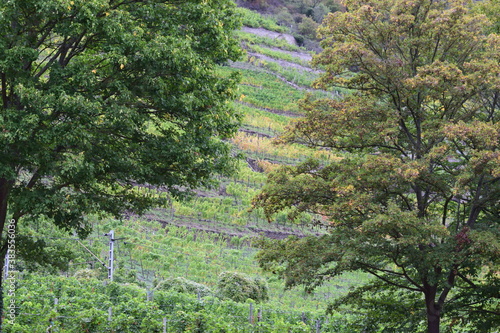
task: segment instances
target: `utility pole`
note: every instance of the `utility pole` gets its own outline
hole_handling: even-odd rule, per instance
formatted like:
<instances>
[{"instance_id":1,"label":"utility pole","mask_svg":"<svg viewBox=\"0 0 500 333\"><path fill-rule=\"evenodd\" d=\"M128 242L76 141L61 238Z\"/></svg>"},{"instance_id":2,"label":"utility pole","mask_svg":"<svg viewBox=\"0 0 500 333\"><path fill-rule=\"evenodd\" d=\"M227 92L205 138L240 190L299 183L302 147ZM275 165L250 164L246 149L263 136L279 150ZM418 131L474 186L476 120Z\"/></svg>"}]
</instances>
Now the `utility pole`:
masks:
<instances>
[{"instance_id":1,"label":"utility pole","mask_svg":"<svg viewBox=\"0 0 500 333\"><path fill-rule=\"evenodd\" d=\"M114 264L114 244L115 240L114 235L114 230L112 230L108 233L104 234L104 236L108 236L110 241L109 242L109 253L108 272L108 279L113 282Z\"/></svg>"}]
</instances>

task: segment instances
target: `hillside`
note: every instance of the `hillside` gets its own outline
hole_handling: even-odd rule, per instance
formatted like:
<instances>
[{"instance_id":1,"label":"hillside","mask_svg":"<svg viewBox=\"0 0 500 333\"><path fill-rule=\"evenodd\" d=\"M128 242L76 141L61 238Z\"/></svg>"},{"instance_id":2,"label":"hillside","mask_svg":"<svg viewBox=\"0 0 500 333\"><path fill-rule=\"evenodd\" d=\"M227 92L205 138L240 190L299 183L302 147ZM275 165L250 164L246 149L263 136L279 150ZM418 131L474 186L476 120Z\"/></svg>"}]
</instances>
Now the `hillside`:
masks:
<instances>
[{"instance_id":1,"label":"hillside","mask_svg":"<svg viewBox=\"0 0 500 333\"><path fill-rule=\"evenodd\" d=\"M307 92L317 97L336 96L340 92L328 92L311 89L310 85L321 73L308 64L315 52L298 45L296 37L273 20L241 8L246 26L236 33L246 54L242 60L219 67L222 77L238 71L243 76L238 91L239 98L232 103L242 117L242 127L232 140L235 157L240 158L240 172L231 178L219 178L216 187L196 189L195 195L188 201L169 200L169 205L151 210L141 217L129 214L119 221L90 216L94 230L86 240L80 241L42 221L27 236L51 248L51 255L59 258L60 265L51 268L26 266L18 281L16 326L6 326L5 332L45 332L49 326L59 332L76 332L78 326L88 332L103 332L113 328L116 332L160 332L165 327L168 332L196 331L231 332L251 332L258 326L260 332L328 332L343 331L348 323L338 315L324 316L329 301L346 293L350 286L366 280L366 276L354 274L331 281L310 295L299 289L285 290L282 282L271 274L263 274L254 261L257 249L253 247L254 239L262 236L277 239L293 236L320 235L325 232L315 216L305 215L299 223L288 221L285 212L269 222L260 210L249 211L251 201L265 182L267 172L282 164L295 164L312 156L327 161L338 158L327 151L315 151L300 145L276 146L273 141L291 121L301 115L297 103ZM179 277L200 284L216 293L222 272L238 272L250 277L264 279L269 288L269 301L261 304L251 301L240 303L194 293L154 290L163 281ZM107 284L108 270L104 267L109 257L109 238L103 235L111 230L115 231L114 254L114 283ZM147 195L169 196L165 189L139 185L136 189ZM255 311L255 319L248 319L249 312ZM216 318L224 318L218 327Z\"/></svg>"},{"instance_id":2,"label":"hillside","mask_svg":"<svg viewBox=\"0 0 500 333\"><path fill-rule=\"evenodd\" d=\"M1 106L0 215L2 264L0 304L0 332L16 333L95 332L135 333L428 332L498 333L500 326L500 91L499 1L434 1L246 0L132 1L8 0L0 3L0 73Z\"/></svg>"}]
</instances>

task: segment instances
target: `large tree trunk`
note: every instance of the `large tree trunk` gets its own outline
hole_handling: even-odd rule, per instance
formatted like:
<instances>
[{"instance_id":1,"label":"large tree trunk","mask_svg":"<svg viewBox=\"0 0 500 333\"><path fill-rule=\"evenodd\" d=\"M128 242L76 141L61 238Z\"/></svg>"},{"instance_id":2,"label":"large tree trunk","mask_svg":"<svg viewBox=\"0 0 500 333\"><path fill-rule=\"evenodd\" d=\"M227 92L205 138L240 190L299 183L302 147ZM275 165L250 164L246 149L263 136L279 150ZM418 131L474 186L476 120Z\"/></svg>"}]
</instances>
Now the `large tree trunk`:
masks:
<instances>
[{"instance_id":1,"label":"large tree trunk","mask_svg":"<svg viewBox=\"0 0 500 333\"><path fill-rule=\"evenodd\" d=\"M428 327L427 332L430 333L440 333L440 318L441 312L438 304L436 304L435 299L437 291L437 287L429 285L428 283L424 282L424 287L425 291L424 292L426 304L427 324Z\"/></svg>"},{"instance_id":2,"label":"large tree trunk","mask_svg":"<svg viewBox=\"0 0 500 333\"><path fill-rule=\"evenodd\" d=\"M436 313L429 313L429 309L427 309L427 317L428 333L439 333L440 331L440 315L439 311Z\"/></svg>"}]
</instances>

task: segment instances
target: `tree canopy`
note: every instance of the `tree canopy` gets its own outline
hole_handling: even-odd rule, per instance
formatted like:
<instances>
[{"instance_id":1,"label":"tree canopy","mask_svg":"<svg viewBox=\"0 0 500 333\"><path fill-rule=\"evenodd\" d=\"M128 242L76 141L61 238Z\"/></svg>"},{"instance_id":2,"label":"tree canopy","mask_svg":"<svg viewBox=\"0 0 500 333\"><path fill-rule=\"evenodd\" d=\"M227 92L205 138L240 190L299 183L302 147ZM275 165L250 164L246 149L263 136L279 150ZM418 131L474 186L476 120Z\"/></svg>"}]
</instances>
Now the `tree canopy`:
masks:
<instances>
[{"instance_id":1,"label":"tree canopy","mask_svg":"<svg viewBox=\"0 0 500 333\"><path fill-rule=\"evenodd\" d=\"M450 325L485 333L498 328L499 317L500 261L500 160L499 139L500 37L492 32L487 17L458 1L354 0L345 2L347 11L329 14L320 28L323 51L313 61L326 72L315 84L319 88L343 87L352 91L339 99L314 100L308 97L301 103L306 116L294 124L282 137L282 141L297 142L337 152L341 159L325 165L312 160L294 167L286 166L270 175L267 184L254 202L255 207L263 207L268 217L284 209L292 208L291 219L303 212L317 213L330 232L320 237L292 238L278 242L262 240L259 261L264 268L282 274L288 286L303 284L308 290L346 271L362 270L376 277L372 283L358 288L331 306L367 314L358 330L383 328L387 331L439 332L442 318Z\"/></svg>"},{"instance_id":2,"label":"tree canopy","mask_svg":"<svg viewBox=\"0 0 500 333\"><path fill-rule=\"evenodd\" d=\"M216 65L239 58L241 51L231 32L241 24L231 0L193 0L177 1L141 0L134 1L94 0L14 0L0 3L0 90L1 98L0 121L0 228L3 233L9 221L15 221L17 228L17 256L29 255L25 250L36 243L42 249L43 241L22 237L22 227L41 219L49 220L62 228L86 236L90 227L85 217L89 214L112 214L119 217L125 210L140 213L152 205L164 202L165 198L138 191L136 185L161 186L172 195L181 195L193 187L211 184L214 173L228 174L233 168L230 146L223 141L237 130L239 118L227 101L232 98L238 77L221 78L216 71ZM0 254L3 259L8 247L4 232ZM30 253L33 259L44 259L44 253Z\"/></svg>"}]
</instances>

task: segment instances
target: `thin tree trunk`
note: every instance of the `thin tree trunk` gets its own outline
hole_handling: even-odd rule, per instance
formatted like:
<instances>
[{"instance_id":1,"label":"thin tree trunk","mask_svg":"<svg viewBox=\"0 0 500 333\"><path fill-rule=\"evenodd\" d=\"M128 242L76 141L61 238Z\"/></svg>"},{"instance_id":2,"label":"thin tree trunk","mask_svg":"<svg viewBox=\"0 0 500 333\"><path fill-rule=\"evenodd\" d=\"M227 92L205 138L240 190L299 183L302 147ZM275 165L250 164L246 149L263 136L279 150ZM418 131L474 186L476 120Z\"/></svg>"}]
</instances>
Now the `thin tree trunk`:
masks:
<instances>
[{"instance_id":1,"label":"thin tree trunk","mask_svg":"<svg viewBox=\"0 0 500 333\"><path fill-rule=\"evenodd\" d=\"M9 191L8 181L4 178L0 178L0 234L2 236L5 225L7 214L8 193ZM3 302L4 304L3 295L3 290L4 292L3 283L4 263L5 253L2 251L4 243L0 242L0 332L2 331L3 317Z\"/></svg>"},{"instance_id":2,"label":"thin tree trunk","mask_svg":"<svg viewBox=\"0 0 500 333\"><path fill-rule=\"evenodd\" d=\"M0 178L0 233L2 233L4 229L6 221L7 215L8 201L8 197L9 195L11 182L4 178Z\"/></svg>"},{"instance_id":3,"label":"thin tree trunk","mask_svg":"<svg viewBox=\"0 0 500 333\"><path fill-rule=\"evenodd\" d=\"M0 178L0 235L2 235L5 229L7 221L8 202L9 194L13 181L5 178ZM5 256L7 252L7 236L4 242L0 242L0 332L2 332L3 320L4 306L3 308L4 298L4 283L3 279L4 269L4 264Z\"/></svg>"}]
</instances>

